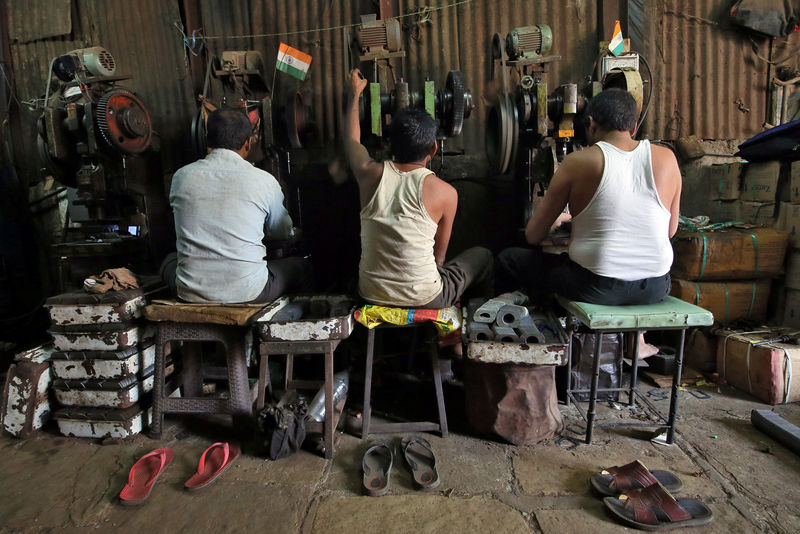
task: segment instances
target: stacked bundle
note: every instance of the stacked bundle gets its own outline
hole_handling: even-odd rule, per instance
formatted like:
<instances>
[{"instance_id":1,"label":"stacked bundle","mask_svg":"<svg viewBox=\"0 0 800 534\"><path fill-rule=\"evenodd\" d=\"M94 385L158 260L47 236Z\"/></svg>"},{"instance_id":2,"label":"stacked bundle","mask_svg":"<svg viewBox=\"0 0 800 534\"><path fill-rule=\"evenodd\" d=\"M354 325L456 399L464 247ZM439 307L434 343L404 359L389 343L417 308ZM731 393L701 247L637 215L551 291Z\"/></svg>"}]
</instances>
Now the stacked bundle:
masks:
<instances>
[{"instance_id":1,"label":"stacked bundle","mask_svg":"<svg viewBox=\"0 0 800 534\"><path fill-rule=\"evenodd\" d=\"M477 307L471 306L474 311L471 316L468 328L469 341L483 341L496 340L501 342L535 344L545 343L545 336L540 328L548 322L546 317L535 318L524 305L528 300L526 296L519 292L503 294L486 301Z\"/></svg>"},{"instance_id":2,"label":"stacked bundle","mask_svg":"<svg viewBox=\"0 0 800 534\"><path fill-rule=\"evenodd\" d=\"M766 320L771 287L771 279L781 274L788 241L788 233L770 228L700 228L690 225L691 230L680 230L673 239L674 259L672 270L672 295L702 307L712 312L717 322L724 325L743 320L760 323ZM713 355L714 343L708 344L713 335L707 332L689 332L686 348L687 364L704 371L713 371L715 366ZM694 355L700 359L695 366ZM695 351L695 344L703 349Z\"/></svg>"},{"instance_id":3,"label":"stacked bundle","mask_svg":"<svg viewBox=\"0 0 800 534\"><path fill-rule=\"evenodd\" d=\"M52 324L50 331L54 338L55 351L52 356L53 386L56 398L63 407L54 414L62 434L79 437L106 437L123 438L140 432L147 423L150 401L148 393L153 389L154 353L152 330L141 320L142 310L147 303L142 287L98 294L80 291L58 295L47 300L46 307L49 311Z\"/></svg>"},{"instance_id":4,"label":"stacked bundle","mask_svg":"<svg viewBox=\"0 0 800 534\"><path fill-rule=\"evenodd\" d=\"M800 161L787 163L787 169L789 189L789 202L781 202L780 207L780 214L777 227L789 232L789 250L786 263L786 275L784 283L785 299L779 306L778 316L782 324L793 327L800 327Z\"/></svg>"}]
</instances>

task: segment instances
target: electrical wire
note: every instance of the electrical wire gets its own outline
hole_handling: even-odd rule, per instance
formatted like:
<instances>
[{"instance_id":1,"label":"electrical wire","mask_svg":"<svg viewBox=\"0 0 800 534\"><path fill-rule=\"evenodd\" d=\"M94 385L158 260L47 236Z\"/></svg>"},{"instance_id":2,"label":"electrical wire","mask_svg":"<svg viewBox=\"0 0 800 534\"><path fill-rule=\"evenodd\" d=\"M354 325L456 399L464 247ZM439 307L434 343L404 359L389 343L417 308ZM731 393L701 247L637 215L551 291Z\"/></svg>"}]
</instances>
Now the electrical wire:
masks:
<instances>
[{"instance_id":1,"label":"electrical wire","mask_svg":"<svg viewBox=\"0 0 800 534\"><path fill-rule=\"evenodd\" d=\"M211 36L203 36L203 38L208 40L254 38L259 38L294 35L337 30L361 26L361 23L352 23L343 25L304 30L268 33L264 34L254 34ZM424 7L409 13L388 18L382 20L399 20L405 18L443 10L470 3L474 0L459 0L448 4L437 7Z\"/></svg>"}]
</instances>

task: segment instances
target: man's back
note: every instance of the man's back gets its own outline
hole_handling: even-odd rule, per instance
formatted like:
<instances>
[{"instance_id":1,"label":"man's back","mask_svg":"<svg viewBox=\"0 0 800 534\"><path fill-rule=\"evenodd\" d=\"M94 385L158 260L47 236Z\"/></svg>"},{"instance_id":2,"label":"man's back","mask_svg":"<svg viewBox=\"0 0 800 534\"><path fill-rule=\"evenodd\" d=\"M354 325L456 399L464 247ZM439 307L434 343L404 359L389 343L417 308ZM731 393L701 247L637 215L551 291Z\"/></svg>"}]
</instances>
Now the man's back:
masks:
<instances>
[{"instance_id":1,"label":"man's back","mask_svg":"<svg viewBox=\"0 0 800 534\"><path fill-rule=\"evenodd\" d=\"M672 251L669 241L669 232L671 213L660 196L654 175L649 141L617 144L599 141L585 156L594 160L600 151L602 169L597 179L596 162L588 160L586 174L574 182L570 192L570 210L572 214L572 236L569 253L571 259L596 274L622 280L637 280L659 276L668 272L672 262Z\"/></svg>"},{"instance_id":2,"label":"man's back","mask_svg":"<svg viewBox=\"0 0 800 534\"><path fill-rule=\"evenodd\" d=\"M170 192L170 200L174 213L178 252L177 284L179 296L184 300L196 302L245 302L257 297L267 282L266 250L262 242L264 235L264 224L270 205L282 204L282 194L277 183L271 175L255 168L232 150L215 149L204 159L183 167L175 173Z\"/></svg>"},{"instance_id":3,"label":"man's back","mask_svg":"<svg viewBox=\"0 0 800 534\"><path fill-rule=\"evenodd\" d=\"M366 300L379 304L409 306L420 306L429 302L441 292L441 279L434 256L434 247L438 224L431 217L423 201L422 191L430 171L424 167L401 173L392 162L385 162L383 174L373 195L360 212L362 253L359 269L359 292Z\"/></svg>"}]
</instances>

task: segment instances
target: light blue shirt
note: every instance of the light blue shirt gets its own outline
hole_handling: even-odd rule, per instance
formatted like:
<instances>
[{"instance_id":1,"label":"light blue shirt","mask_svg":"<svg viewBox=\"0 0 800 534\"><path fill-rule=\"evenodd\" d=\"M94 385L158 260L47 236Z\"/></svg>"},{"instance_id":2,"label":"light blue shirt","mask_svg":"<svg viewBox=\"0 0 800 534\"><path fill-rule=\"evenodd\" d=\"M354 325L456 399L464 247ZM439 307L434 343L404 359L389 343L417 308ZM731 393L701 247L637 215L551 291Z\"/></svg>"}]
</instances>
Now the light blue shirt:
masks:
<instances>
[{"instance_id":1,"label":"light blue shirt","mask_svg":"<svg viewBox=\"0 0 800 534\"><path fill-rule=\"evenodd\" d=\"M233 151L225 149L213 149L205 158L181 168L174 174L170 191L170 203L173 209L178 253L177 276L177 289L179 297L189 302L219 302L236 303L249 301L257 297L265 287L268 279L266 248L262 242L266 234L270 239L285 239L291 235L292 221L283 204L284 198L280 185L272 175L255 167Z\"/></svg>"}]
</instances>

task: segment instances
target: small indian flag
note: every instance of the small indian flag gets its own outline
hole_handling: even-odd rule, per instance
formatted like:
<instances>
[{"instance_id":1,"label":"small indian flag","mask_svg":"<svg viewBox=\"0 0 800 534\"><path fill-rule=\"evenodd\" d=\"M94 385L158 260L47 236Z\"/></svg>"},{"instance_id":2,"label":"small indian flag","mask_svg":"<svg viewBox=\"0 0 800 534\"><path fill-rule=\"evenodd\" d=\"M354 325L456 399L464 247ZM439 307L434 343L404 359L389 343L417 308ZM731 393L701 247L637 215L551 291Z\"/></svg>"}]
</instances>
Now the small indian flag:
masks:
<instances>
[{"instance_id":1,"label":"small indian flag","mask_svg":"<svg viewBox=\"0 0 800 534\"><path fill-rule=\"evenodd\" d=\"M621 31L620 22L617 20L615 24L613 36L608 46L608 48L613 55L617 56L624 51L624 44L623 37Z\"/></svg>"},{"instance_id":2,"label":"small indian flag","mask_svg":"<svg viewBox=\"0 0 800 534\"><path fill-rule=\"evenodd\" d=\"M304 80L312 60L311 56L289 46L281 42L278 55L276 68L301 80Z\"/></svg>"}]
</instances>

